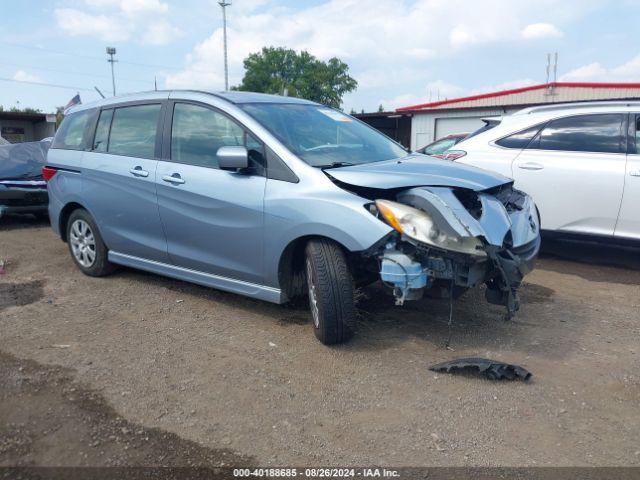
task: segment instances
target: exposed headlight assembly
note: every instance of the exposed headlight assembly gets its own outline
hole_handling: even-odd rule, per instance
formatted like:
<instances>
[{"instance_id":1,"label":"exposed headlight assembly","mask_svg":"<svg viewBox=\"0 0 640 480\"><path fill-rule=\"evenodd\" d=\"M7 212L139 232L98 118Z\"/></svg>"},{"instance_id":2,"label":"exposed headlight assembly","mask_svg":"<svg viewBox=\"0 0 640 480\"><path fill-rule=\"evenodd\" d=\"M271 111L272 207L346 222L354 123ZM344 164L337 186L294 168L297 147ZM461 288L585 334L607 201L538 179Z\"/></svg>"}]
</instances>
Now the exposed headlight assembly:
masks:
<instances>
[{"instance_id":1,"label":"exposed headlight assembly","mask_svg":"<svg viewBox=\"0 0 640 480\"><path fill-rule=\"evenodd\" d=\"M430 215L421 210L402 204L386 200L376 200L375 204L384 221L397 231L419 242L445 250L481 257L486 256L480 240L474 237L464 237L452 232L450 228L445 228L436 224Z\"/></svg>"}]
</instances>

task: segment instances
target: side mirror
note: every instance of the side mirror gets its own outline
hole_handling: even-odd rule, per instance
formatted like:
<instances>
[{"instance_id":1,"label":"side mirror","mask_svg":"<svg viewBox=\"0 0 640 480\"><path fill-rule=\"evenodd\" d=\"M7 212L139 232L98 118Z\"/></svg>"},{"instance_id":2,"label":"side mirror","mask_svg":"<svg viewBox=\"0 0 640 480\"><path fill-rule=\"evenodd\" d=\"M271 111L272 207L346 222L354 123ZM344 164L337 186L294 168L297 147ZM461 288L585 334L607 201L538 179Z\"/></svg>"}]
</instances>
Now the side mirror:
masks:
<instances>
[{"instance_id":1,"label":"side mirror","mask_svg":"<svg viewBox=\"0 0 640 480\"><path fill-rule=\"evenodd\" d=\"M226 146L218 148L216 155L218 163L220 169L236 171L248 168L249 164L248 157L248 150L243 146Z\"/></svg>"}]
</instances>

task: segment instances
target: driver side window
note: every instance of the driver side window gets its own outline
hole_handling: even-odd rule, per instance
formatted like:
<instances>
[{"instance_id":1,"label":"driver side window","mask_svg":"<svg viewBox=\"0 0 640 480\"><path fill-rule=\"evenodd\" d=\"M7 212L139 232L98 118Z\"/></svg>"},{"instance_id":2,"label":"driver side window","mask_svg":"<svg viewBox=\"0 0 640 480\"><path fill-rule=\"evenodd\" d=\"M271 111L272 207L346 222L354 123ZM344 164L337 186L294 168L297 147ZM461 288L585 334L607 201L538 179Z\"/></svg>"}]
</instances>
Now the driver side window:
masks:
<instances>
[{"instance_id":1,"label":"driver side window","mask_svg":"<svg viewBox=\"0 0 640 480\"><path fill-rule=\"evenodd\" d=\"M225 146L246 146L245 133L243 128L224 114L203 106L185 103L176 103L174 107L171 134L171 161L181 163L217 169L218 165L216 154L219 148Z\"/></svg>"}]
</instances>

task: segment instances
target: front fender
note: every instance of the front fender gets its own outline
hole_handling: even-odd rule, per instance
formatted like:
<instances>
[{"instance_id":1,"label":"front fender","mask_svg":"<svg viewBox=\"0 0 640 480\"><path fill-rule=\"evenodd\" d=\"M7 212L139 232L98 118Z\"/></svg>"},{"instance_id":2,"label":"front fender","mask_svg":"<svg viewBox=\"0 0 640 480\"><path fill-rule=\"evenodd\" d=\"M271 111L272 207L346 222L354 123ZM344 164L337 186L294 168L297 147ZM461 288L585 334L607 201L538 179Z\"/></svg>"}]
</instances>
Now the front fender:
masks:
<instances>
[{"instance_id":1,"label":"front fender","mask_svg":"<svg viewBox=\"0 0 640 480\"><path fill-rule=\"evenodd\" d=\"M299 238L309 236L326 237L338 242L351 252L365 250L373 245L393 229L371 214L365 207L368 201L349 193L337 189L332 191L325 190L316 194L311 192L307 195L298 195L290 199L283 191L265 197L265 285L278 287L278 271L280 258L289 244Z\"/></svg>"}]
</instances>

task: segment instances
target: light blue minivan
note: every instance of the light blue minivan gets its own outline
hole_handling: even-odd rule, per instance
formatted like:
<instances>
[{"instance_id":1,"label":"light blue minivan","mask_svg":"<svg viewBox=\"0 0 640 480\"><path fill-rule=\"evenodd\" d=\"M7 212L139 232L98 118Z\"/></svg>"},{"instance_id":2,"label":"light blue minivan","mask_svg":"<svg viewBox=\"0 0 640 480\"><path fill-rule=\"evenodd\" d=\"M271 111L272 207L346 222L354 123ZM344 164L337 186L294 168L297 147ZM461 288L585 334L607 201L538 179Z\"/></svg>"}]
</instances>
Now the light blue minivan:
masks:
<instances>
[{"instance_id":1,"label":"light blue minivan","mask_svg":"<svg viewBox=\"0 0 640 480\"><path fill-rule=\"evenodd\" d=\"M517 290L524 275L530 271L540 246L539 217L532 199L512 187L512 180L480 169L407 152L403 147L358 120L334 109L301 99L243 92L156 91L108 99L75 108L66 116L53 141L42 175L48 182L50 220L53 228L68 245L74 262L86 275L101 276L111 273L116 265L124 265L280 304L308 294L315 333L325 345L346 341L355 330L354 288L379 280L387 284L398 305L421 297L426 288L453 297L484 282L488 301L506 306L510 315L518 309Z\"/></svg>"}]
</instances>

